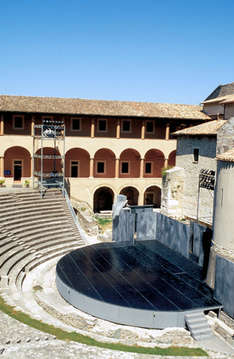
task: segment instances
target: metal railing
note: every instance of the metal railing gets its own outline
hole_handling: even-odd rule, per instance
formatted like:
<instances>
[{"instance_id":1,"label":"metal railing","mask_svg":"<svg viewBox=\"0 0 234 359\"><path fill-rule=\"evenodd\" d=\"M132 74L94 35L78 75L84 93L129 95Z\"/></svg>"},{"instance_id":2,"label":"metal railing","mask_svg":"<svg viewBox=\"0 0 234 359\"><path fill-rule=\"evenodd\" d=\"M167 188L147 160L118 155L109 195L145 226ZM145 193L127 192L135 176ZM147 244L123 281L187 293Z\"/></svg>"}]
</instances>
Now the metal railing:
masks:
<instances>
[{"instance_id":1,"label":"metal railing","mask_svg":"<svg viewBox=\"0 0 234 359\"><path fill-rule=\"evenodd\" d=\"M85 241L86 237L86 235L84 231L81 226L77 216L74 210L69 197L67 192L65 188L63 188L63 194L69 209L71 213L75 224L80 234L82 239Z\"/></svg>"}]
</instances>

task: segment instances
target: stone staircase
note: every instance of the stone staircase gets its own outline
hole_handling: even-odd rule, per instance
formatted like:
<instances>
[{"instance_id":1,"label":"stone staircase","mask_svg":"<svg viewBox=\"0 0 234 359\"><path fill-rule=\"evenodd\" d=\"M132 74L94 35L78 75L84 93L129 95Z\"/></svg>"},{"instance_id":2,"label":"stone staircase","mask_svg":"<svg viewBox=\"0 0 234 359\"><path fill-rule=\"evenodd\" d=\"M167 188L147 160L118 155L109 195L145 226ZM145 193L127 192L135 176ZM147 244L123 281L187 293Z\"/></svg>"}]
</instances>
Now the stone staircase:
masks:
<instances>
[{"instance_id":1,"label":"stone staircase","mask_svg":"<svg viewBox=\"0 0 234 359\"><path fill-rule=\"evenodd\" d=\"M188 328L193 338L198 341L205 340L212 338L214 334L210 327L206 318L203 312L195 311L196 312L192 312L185 315L185 321Z\"/></svg>"},{"instance_id":2,"label":"stone staircase","mask_svg":"<svg viewBox=\"0 0 234 359\"><path fill-rule=\"evenodd\" d=\"M5 293L15 291L22 291L23 282L31 270L43 263L54 258L59 257L85 244L80 234L65 200L60 190L54 189L48 190L42 199L38 191L30 190L18 190L0 193L0 291Z\"/></svg>"}]
</instances>

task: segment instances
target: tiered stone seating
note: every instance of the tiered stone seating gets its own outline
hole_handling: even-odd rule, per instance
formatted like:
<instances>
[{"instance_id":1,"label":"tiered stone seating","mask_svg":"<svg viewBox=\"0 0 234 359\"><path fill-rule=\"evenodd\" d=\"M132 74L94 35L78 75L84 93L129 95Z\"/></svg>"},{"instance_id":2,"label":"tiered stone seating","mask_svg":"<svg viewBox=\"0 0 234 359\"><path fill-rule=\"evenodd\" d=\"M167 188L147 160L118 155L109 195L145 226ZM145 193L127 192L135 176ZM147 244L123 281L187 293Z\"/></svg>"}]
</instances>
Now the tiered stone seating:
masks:
<instances>
[{"instance_id":1,"label":"tiered stone seating","mask_svg":"<svg viewBox=\"0 0 234 359\"><path fill-rule=\"evenodd\" d=\"M4 290L12 289L21 290L23 282L26 276L33 268L46 261L64 254L79 247L84 244L79 232L74 222L65 200L60 191L51 189L46 192L45 196L41 198L39 192L34 190L23 190L15 192L8 192L0 193L0 290Z\"/></svg>"}]
</instances>

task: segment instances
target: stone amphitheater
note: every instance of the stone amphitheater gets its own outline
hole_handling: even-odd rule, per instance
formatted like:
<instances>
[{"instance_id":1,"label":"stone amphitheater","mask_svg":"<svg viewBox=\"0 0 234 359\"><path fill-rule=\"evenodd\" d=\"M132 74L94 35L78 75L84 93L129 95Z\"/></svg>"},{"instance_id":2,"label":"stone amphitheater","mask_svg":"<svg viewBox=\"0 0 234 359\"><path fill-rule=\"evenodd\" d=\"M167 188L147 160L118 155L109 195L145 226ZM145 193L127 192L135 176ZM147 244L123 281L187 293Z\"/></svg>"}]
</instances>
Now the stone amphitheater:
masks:
<instances>
[{"instance_id":1,"label":"stone amphitheater","mask_svg":"<svg viewBox=\"0 0 234 359\"><path fill-rule=\"evenodd\" d=\"M232 343L234 336L234 327L232 322L227 319L226 324L213 316L209 316L209 322L214 329L222 328L213 340L202 343L194 341L187 330L183 329L173 328L162 330L153 330L123 326L108 322L88 315L72 307L63 300L58 293L55 284L55 267L59 258L70 251L93 242L97 239L84 236L78 229L66 201L59 190L53 189L46 191L42 199L38 191L29 189L0 189L0 296L9 305L33 318L69 332L75 332L86 335L101 342L114 343L152 347L156 346L165 347L173 345L205 348L210 358L234 358L234 353ZM129 353L89 346L75 342L58 340L55 336L42 332L12 318L0 311L0 355L4 358L52 358L96 358L100 359L131 358L158 358L160 356L133 353ZM225 336L226 342L221 338L220 333Z\"/></svg>"}]
</instances>

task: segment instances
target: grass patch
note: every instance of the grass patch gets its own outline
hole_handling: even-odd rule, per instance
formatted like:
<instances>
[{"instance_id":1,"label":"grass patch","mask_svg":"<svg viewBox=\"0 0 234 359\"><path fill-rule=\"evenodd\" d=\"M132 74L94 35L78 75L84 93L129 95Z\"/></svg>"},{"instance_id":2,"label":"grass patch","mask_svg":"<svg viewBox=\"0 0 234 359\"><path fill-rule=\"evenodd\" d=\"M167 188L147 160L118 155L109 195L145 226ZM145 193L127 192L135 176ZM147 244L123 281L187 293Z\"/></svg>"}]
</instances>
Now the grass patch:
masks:
<instances>
[{"instance_id":1,"label":"grass patch","mask_svg":"<svg viewBox=\"0 0 234 359\"><path fill-rule=\"evenodd\" d=\"M199 348L195 348L177 347L174 346L166 348L155 347L153 348L148 348L136 346L129 346L124 344L114 343L109 343L101 342L84 335L74 332L68 332L61 329L32 318L28 315L22 312L14 310L14 307L10 306L0 297L0 310L15 319L27 325L46 333L56 336L57 339L67 341L72 341L77 342L91 346L95 346L101 348L120 351L136 353L157 355L166 356L208 356L208 354L203 350Z\"/></svg>"},{"instance_id":2,"label":"grass patch","mask_svg":"<svg viewBox=\"0 0 234 359\"><path fill-rule=\"evenodd\" d=\"M163 176L167 175L166 174L166 171L174 167L172 166L166 166L168 167L163 167L161 170L162 177Z\"/></svg>"},{"instance_id":3,"label":"grass patch","mask_svg":"<svg viewBox=\"0 0 234 359\"><path fill-rule=\"evenodd\" d=\"M97 218L97 222L99 226L100 226L102 230L111 229L112 227L112 219L98 218L97 216L96 220Z\"/></svg>"}]
</instances>

